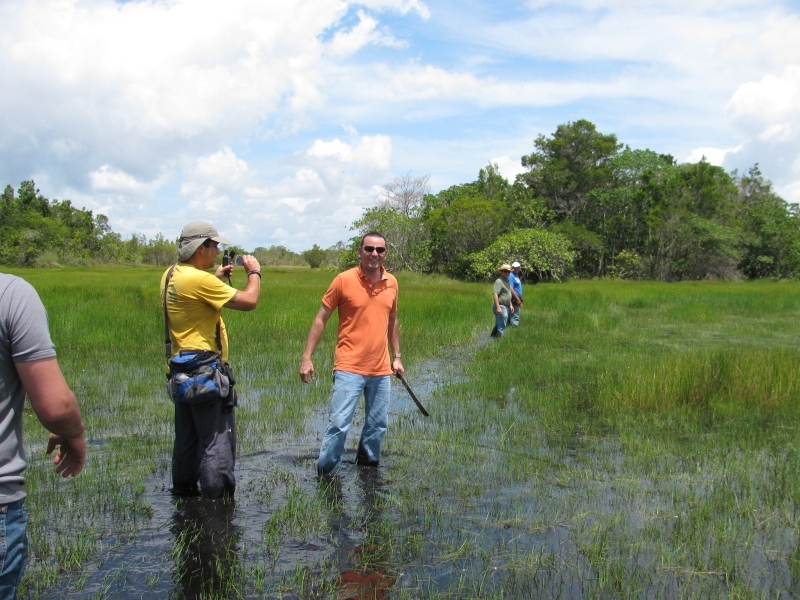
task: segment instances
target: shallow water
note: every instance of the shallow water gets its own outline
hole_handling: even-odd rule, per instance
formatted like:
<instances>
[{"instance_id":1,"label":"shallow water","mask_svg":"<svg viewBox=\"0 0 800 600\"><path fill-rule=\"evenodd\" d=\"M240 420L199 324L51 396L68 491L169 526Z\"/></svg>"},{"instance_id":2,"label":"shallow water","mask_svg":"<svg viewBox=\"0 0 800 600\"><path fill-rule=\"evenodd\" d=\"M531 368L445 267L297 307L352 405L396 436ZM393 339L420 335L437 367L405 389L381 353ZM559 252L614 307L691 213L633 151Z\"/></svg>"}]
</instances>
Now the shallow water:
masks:
<instances>
[{"instance_id":1,"label":"shallow water","mask_svg":"<svg viewBox=\"0 0 800 600\"><path fill-rule=\"evenodd\" d=\"M332 482L320 482L316 476L316 459L328 416L323 408L306 424L303 435L279 437L270 451L238 456L236 466L237 488L234 501L210 501L197 498L175 498L170 494L171 480L168 457L147 484L143 500L151 506L152 518L140 521L134 535L125 538L110 536L103 539L96 557L81 575L69 574L41 598L102 598L137 599L141 598L274 597L299 597L295 591L268 594L267 590L281 589L283 580L296 582L298 569L312 569L310 585L314 587L322 571L335 582L338 598L384 598L397 578L377 570L365 569L365 532L380 515L375 500L385 492L385 468L364 468L355 466L355 446L363 421L363 408L358 408L339 474ZM282 540L276 552L264 555L264 533L277 507L284 506L290 494L311 497L321 494L329 508L325 534L307 536L300 533ZM415 367L407 379L422 403L440 385L447 359L437 359ZM402 415L420 415L400 382L393 382L390 421ZM247 567L263 580L248 583L247 590L237 589L224 575ZM382 457L384 463L392 462L389 452Z\"/></svg>"},{"instance_id":2,"label":"shallow water","mask_svg":"<svg viewBox=\"0 0 800 600\"><path fill-rule=\"evenodd\" d=\"M398 486L392 479L393 465L407 449L384 453L379 469L356 467L355 447L363 420L363 409L358 409L339 476L329 483L316 479L316 458L328 415L323 407L306 424L303 435L278 437L269 451L237 457L237 488L235 502L172 498L168 458L147 484L143 499L152 507L152 518L139 521L134 537L105 537L94 560L82 574L67 574L45 598L341 598L425 597L440 591L451 597L483 597L500 593L513 598L616 598L613 581L639 576L638 598L727 597L731 583L718 573L695 573L655 566L661 555L640 537L646 525L668 533L679 518L674 496L686 483L626 479L621 451L614 439L587 439L577 430L563 453L555 452L531 431L531 445L518 451L551 462L551 470L533 483L476 486L481 491L463 501L448 481L426 482L438 522L425 524L425 508L411 517L399 514L393 494ZM750 545L729 549L740 568L736 579L770 597L800 597L786 564L798 541L790 528L777 526L771 537L756 538ZM461 377L463 351L413 367L406 379L431 413L436 412L435 392ZM423 419L400 383L394 381L390 425L396 419ZM273 531L276 518L289 506L295 506L296 514L280 532ZM505 457L490 440L476 440L483 451L499 462ZM513 388L501 404L504 411L518 411ZM325 508L315 517L313 501L320 502ZM388 557L390 540L400 543ZM636 588L622 586L625 595ZM694 488L702 494L702 482Z\"/></svg>"}]
</instances>

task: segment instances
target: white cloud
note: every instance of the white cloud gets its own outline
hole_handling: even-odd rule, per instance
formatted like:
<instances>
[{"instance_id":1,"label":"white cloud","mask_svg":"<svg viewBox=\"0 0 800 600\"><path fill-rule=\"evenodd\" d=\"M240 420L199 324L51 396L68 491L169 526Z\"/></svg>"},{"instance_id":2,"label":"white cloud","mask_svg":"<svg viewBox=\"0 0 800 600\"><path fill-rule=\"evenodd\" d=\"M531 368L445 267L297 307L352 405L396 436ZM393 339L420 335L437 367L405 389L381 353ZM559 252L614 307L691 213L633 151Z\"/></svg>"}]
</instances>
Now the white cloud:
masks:
<instances>
[{"instance_id":1,"label":"white cloud","mask_svg":"<svg viewBox=\"0 0 800 600\"><path fill-rule=\"evenodd\" d=\"M760 163L762 171L775 181L777 190L793 202L797 201L800 184L800 64L789 64L779 74L767 73L756 81L747 81L738 86L725 107L726 112L734 126L746 139L739 154L743 159L733 164L741 168L747 168L747 164Z\"/></svg>"},{"instance_id":2,"label":"white cloud","mask_svg":"<svg viewBox=\"0 0 800 600\"><path fill-rule=\"evenodd\" d=\"M231 196L238 197L246 186L253 178L255 174L251 172L246 162L238 157L228 146L210 155L197 159L194 164L184 173L185 180L180 187L180 192L183 197L189 199L194 206L201 206L215 212L219 212L223 207L231 205Z\"/></svg>"},{"instance_id":3,"label":"white cloud","mask_svg":"<svg viewBox=\"0 0 800 600\"><path fill-rule=\"evenodd\" d=\"M229 187L239 188L242 182L246 180L250 172L247 163L241 159L228 147L224 147L223 149L206 157L198 159L195 166L191 171L191 176L196 180L225 185Z\"/></svg>"},{"instance_id":4,"label":"white cloud","mask_svg":"<svg viewBox=\"0 0 800 600\"><path fill-rule=\"evenodd\" d=\"M721 166L724 162L727 155L737 153L742 148L742 144L732 148L722 149L711 147L701 147L693 149L689 156L685 158L684 162L691 163L697 163L704 159L712 165Z\"/></svg>"},{"instance_id":5,"label":"white cloud","mask_svg":"<svg viewBox=\"0 0 800 600\"><path fill-rule=\"evenodd\" d=\"M786 67L781 76L765 75L759 82L748 82L739 86L725 108L732 120L746 126L761 127L766 139L774 136L769 130L775 131L776 124L781 130L786 128L786 120L800 117L800 65L791 65Z\"/></svg>"},{"instance_id":6,"label":"white cloud","mask_svg":"<svg viewBox=\"0 0 800 600\"><path fill-rule=\"evenodd\" d=\"M513 159L507 156L502 156L500 157L492 158L489 162L497 165L501 175L510 182L513 183L517 175L526 172L526 168L522 166L520 158Z\"/></svg>"},{"instance_id":7,"label":"white cloud","mask_svg":"<svg viewBox=\"0 0 800 600\"><path fill-rule=\"evenodd\" d=\"M388 136L380 135L373 136L363 136L359 144L354 151L354 156L357 164L372 171L383 171L388 170L391 162L392 152L392 147L391 140Z\"/></svg>"},{"instance_id":8,"label":"white cloud","mask_svg":"<svg viewBox=\"0 0 800 600\"><path fill-rule=\"evenodd\" d=\"M306 153L309 157L324 159L330 159L343 165L354 163L358 166L372 170L385 170L389 168L392 152L391 139L385 135L362 136L354 146L346 143L337 138L329 142L317 139L312 146Z\"/></svg>"},{"instance_id":9,"label":"white cloud","mask_svg":"<svg viewBox=\"0 0 800 600\"><path fill-rule=\"evenodd\" d=\"M349 30L340 30L334 36L330 44L331 51L336 55L342 57L352 55L365 46L369 44L388 46L397 48L404 47L405 43L394 38L386 28L378 29L378 20L366 14L363 10L358 10L359 23Z\"/></svg>"},{"instance_id":10,"label":"white cloud","mask_svg":"<svg viewBox=\"0 0 800 600\"><path fill-rule=\"evenodd\" d=\"M306 153L309 156L321 158L332 158L340 162L345 163L353 162L353 148L348 144L344 143L336 137L332 142L327 142L317 139L312 146Z\"/></svg>"},{"instance_id":11,"label":"white cloud","mask_svg":"<svg viewBox=\"0 0 800 600\"><path fill-rule=\"evenodd\" d=\"M165 163L187 155L209 153L259 129L269 131L274 126L287 133L309 125L307 112L324 107L328 63L320 37L328 28L337 27L349 6L340 0L289 0L277 3L248 0L213 1L173 0L167 2L95 0L13 0L0 4L0 86L16 93L0 94L0 130L5 132L3 147L25 149L40 157L43 145L60 161L78 156L86 172L96 170L103 164L111 164L146 180L160 173ZM387 40L388 33L381 29L375 40Z\"/></svg>"},{"instance_id":12,"label":"white cloud","mask_svg":"<svg viewBox=\"0 0 800 600\"><path fill-rule=\"evenodd\" d=\"M429 65L412 63L398 69L382 64L376 70L377 80L365 92L370 98L384 102L448 102L476 104L481 107L525 106L532 107L553 106L589 97L618 97L642 90L641 83L627 78L612 78L607 81L591 82L565 79L557 81L513 79L509 78L501 80L494 76L479 76L469 72L449 70Z\"/></svg>"},{"instance_id":13,"label":"white cloud","mask_svg":"<svg viewBox=\"0 0 800 600\"><path fill-rule=\"evenodd\" d=\"M776 187L777 193L787 202L800 204L800 176L798 179L786 185Z\"/></svg>"},{"instance_id":14,"label":"white cloud","mask_svg":"<svg viewBox=\"0 0 800 600\"><path fill-rule=\"evenodd\" d=\"M98 192L107 192L126 193L136 195L147 194L151 194L164 184L166 179L165 177L149 182L142 181L123 171L112 167L108 165L103 165L97 170L89 174L89 178L91 182L92 189Z\"/></svg>"},{"instance_id":15,"label":"white cloud","mask_svg":"<svg viewBox=\"0 0 800 600\"><path fill-rule=\"evenodd\" d=\"M370 8L387 10L388 9L397 11L404 15L409 13L413 13L425 20L430 19L431 13L426 4L420 0L362 0L361 4Z\"/></svg>"},{"instance_id":16,"label":"white cloud","mask_svg":"<svg viewBox=\"0 0 800 600\"><path fill-rule=\"evenodd\" d=\"M373 204L374 188L377 181L388 179L392 148L391 138L384 135L354 137L349 143L338 138L315 140L305 152L296 154L292 161L299 166L294 173L275 182L268 181L242 166L231 150L226 149L200 161L204 172L223 177L233 165L238 165L238 172L247 174L247 184L241 189L238 209L234 211L231 196L215 196L207 190L215 191L213 186L198 189L192 205L214 214L219 230L247 232L242 236L246 247L277 244L303 249L315 243L327 246L350 237L349 224L359 217L365 207Z\"/></svg>"},{"instance_id":17,"label":"white cloud","mask_svg":"<svg viewBox=\"0 0 800 600\"><path fill-rule=\"evenodd\" d=\"M300 198L294 197L296 198L282 198L281 202L292 208L296 211L302 213L308 205L313 202L317 202L320 200L314 199Z\"/></svg>"}]
</instances>

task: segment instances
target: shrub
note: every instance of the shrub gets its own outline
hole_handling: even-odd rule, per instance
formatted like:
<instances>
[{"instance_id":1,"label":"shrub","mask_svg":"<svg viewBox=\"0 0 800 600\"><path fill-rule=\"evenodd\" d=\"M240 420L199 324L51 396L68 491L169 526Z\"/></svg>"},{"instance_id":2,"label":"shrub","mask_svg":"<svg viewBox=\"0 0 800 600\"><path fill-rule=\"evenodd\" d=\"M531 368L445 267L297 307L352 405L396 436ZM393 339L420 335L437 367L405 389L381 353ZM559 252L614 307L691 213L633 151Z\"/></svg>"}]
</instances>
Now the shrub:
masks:
<instances>
[{"instance_id":1,"label":"shrub","mask_svg":"<svg viewBox=\"0 0 800 600\"><path fill-rule=\"evenodd\" d=\"M561 235L539 229L519 229L503 235L485 249L467 256L467 275L469 279L476 281L492 279L499 265L505 262L519 261L523 269L534 274L540 279L560 279L568 274L577 256L577 252L573 251L568 240Z\"/></svg>"}]
</instances>

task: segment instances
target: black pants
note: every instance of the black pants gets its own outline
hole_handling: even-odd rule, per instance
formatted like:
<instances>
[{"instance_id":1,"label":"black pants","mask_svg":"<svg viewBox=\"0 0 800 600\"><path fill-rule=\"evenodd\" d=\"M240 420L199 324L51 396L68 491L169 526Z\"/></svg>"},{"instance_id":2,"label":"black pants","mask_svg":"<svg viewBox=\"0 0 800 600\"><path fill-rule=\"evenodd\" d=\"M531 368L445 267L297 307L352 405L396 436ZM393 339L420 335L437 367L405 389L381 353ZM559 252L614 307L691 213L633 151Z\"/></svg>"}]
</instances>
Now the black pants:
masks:
<instances>
[{"instance_id":1,"label":"black pants","mask_svg":"<svg viewBox=\"0 0 800 600\"><path fill-rule=\"evenodd\" d=\"M197 493L198 481L203 498L217 499L227 496L233 496L235 489L235 473L236 436L234 410L223 412L223 402L219 401L211 405L202 407L190 407L180 403L175 403L175 438L173 450L172 465L173 493L180 495L192 495Z\"/></svg>"}]
</instances>

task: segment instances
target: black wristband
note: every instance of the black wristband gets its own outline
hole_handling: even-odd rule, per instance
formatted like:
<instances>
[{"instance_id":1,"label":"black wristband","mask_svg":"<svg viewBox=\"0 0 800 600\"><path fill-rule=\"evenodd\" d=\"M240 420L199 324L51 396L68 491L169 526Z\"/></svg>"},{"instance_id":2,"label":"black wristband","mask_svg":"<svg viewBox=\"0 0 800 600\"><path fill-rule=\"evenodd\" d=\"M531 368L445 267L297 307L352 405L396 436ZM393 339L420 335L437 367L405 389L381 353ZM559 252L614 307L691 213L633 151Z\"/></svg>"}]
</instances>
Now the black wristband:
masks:
<instances>
[{"instance_id":1,"label":"black wristband","mask_svg":"<svg viewBox=\"0 0 800 600\"><path fill-rule=\"evenodd\" d=\"M248 271L247 275L248 277L253 274L255 274L259 276L259 279L261 279L261 272L258 270L250 270L252 271Z\"/></svg>"}]
</instances>

